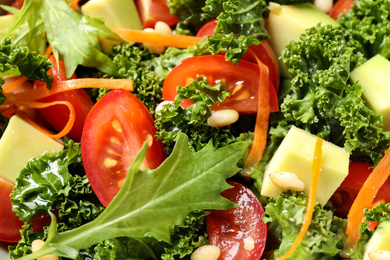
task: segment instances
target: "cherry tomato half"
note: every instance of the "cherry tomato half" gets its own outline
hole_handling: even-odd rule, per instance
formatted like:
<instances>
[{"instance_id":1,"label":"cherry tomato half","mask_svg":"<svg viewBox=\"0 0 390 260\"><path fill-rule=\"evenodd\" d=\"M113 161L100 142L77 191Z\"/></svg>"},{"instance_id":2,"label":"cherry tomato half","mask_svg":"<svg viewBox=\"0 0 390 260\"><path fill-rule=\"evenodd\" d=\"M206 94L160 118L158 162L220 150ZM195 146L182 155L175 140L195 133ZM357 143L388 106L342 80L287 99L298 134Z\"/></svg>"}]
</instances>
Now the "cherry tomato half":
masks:
<instances>
[{"instance_id":1,"label":"cherry tomato half","mask_svg":"<svg viewBox=\"0 0 390 260\"><path fill-rule=\"evenodd\" d=\"M154 28L156 21L160 21L164 22L170 26L175 25L178 21L178 19L170 13L170 10L165 0L136 0L135 3L142 22L144 28Z\"/></svg>"},{"instance_id":2,"label":"cherry tomato half","mask_svg":"<svg viewBox=\"0 0 390 260\"><path fill-rule=\"evenodd\" d=\"M123 90L115 90L110 92L97 102L86 119L81 140L81 147L82 157L86 173L91 185L97 196L103 205L107 206L120 189L127 174L129 167L145 141L148 141L148 148L143 167L152 169L157 167L163 162L166 157L162 143L155 138L156 133L154 121L148 110L134 95L127 91Z\"/></svg>"},{"instance_id":3,"label":"cherry tomato half","mask_svg":"<svg viewBox=\"0 0 390 260\"><path fill-rule=\"evenodd\" d=\"M248 48L253 51L258 58L269 68L269 75L270 79L274 86L277 92L278 92L280 80L279 66L277 58L268 41L263 40L260 45L252 45ZM196 36L198 37L211 36L213 35L215 28L217 24L217 20L212 20L201 27ZM246 52L243 59L257 64L256 60L250 52Z\"/></svg>"},{"instance_id":4,"label":"cherry tomato half","mask_svg":"<svg viewBox=\"0 0 390 260\"><path fill-rule=\"evenodd\" d=\"M21 239L20 230L24 224L16 215L12 210L12 205L10 195L12 191L14 184L0 177L0 232L0 241L11 242L17 242ZM38 214L33 218L33 231L42 231L44 226L50 225L50 218L48 215Z\"/></svg>"},{"instance_id":5,"label":"cherry tomato half","mask_svg":"<svg viewBox=\"0 0 390 260\"><path fill-rule=\"evenodd\" d=\"M225 60L225 57L221 55L208 55L203 56L192 57L185 59L170 72L164 81L163 90L163 98L167 101L174 101L177 94L176 90L178 86L185 86L192 80L196 80L198 76L206 77L208 84L215 85L222 81L224 82L227 88L232 95L228 97L221 103L216 103L211 110L217 110L229 108L234 109L240 113L257 113L257 100L259 85L260 71L258 65L242 60L236 66L230 62ZM277 95L271 81L269 83L271 112L278 111L278 104ZM191 100L186 100L182 104L183 108L192 104Z\"/></svg>"},{"instance_id":6,"label":"cherry tomato half","mask_svg":"<svg viewBox=\"0 0 390 260\"><path fill-rule=\"evenodd\" d=\"M84 89L77 89L59 93L39 100L43 102L63 101L67 101L71 103L75 109L75 122L71 130L67 136L76 141L80 141L81 136L84 123L87 116L93 105L93 103L91 99ZM65 126L69 118L69 109L63 105L56 105L46 108L39 109L39 110L44 119L57 131L61 131ZM59 61L60 69L58 72L57 60L56 62L54 55L52 55L49 60L53 63L53 67L48 72L49 75L53 75L53 84L67 79L66 76L65 66L63 61ZM34 81L34 87L44 87L42 82L38 81ZM75 79L78 77L74 74L70 79Z\"/></svg>"},{"instance_id":7,"label":"cherry tomato half","mask_svg":"<svg viewBox=\"0 0 390 260\"><path fill-rule=\"evenodd\" d=\"M335 20L337 20L340 14L344 14L348 12L351 8L354 3L354 1L352 0L338 0L335 4L331 10L328 14L331 17Z\"/></svg>"},{"instance_id":8,"label":"cherry tomato half","mask_svg":"<svg viewBox=\"0 0 390 260\"><path fill-rule=\"evenodd\" d=\"M239 205L240 206L226 210L211 210L209 215L206 218L207 231L210 235L209 240L210 244L218 246L221 250L220 260L249 260L260 259L263 253L265 247L267 234L267 226L261 218L264 213L264 210L259 200L251 190L243 185L235 182L227 182L234 187L224 191L221 195Z\"/></svg>"},{"instance_id":9,"label":"cherry tomato half","mask_svg":"<svg viewBox=\"0 0 390 260\"><path fill-rule=\"evenodd\" d=\"M361 188L368 177L372 171L372 164L367 162L361 162L357 161L355 162L351 162L349 166L349 174L342 183L335 193L331 198L332 203L335 208L335 214L341 217L346 217L352 204ZM377 202L390 202L390 179L388 179L380 189L374 201L374 205Z\"/></svg>"}]
</instances>

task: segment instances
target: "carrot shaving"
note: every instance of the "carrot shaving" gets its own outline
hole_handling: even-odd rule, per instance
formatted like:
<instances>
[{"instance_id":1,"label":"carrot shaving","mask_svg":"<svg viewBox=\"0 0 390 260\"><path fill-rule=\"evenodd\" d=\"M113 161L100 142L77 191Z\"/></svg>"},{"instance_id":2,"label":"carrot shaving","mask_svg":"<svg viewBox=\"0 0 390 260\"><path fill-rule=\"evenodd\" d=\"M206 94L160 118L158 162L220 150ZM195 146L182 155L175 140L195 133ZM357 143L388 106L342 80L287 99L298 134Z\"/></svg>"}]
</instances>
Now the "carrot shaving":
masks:
<instances>
[{"instance_id":1,"label":"carrot shaving","mask_svg":"<svg viewBox=\"0 0 390 260\"><path fill-rule=\"evenodd\" d=\"M74 10L76 10L78 8L79 0L73 0L69 3L69 7L73 9Z\"/></svg>"},{"instance_id":2,"label":"carrot shaving","mask_svg":"<svg viewBox=\"0 0 390 260\"><path fill-rule=\"evenodd\" d=\"M68 107L70 112L69 117L69 119L65 126L59 133L55 134L53 134L35 122L30 118L23 112L20 111L19 113L24 119L44 133L50 137L54 139L59 138L61 138L65 136L69 133L73 126L75 121L75 110L73 106L70 102L66 101L55 101L51 102L20 102L19 105L22 105L27 106L33 108L44 108L56 105L64 105Z\"/></svg>"},{"instance_id":3,"label":"carrot shaving","mask_svg":"<svg viewBox=\"0 0 390 260\"><path fill-rule=\"evenodd\" d=\"M243 176L248 178L251 174L257 167L263 155L267 142L268 129L269 119L271 109L270 104L269 81L269 70L267 66L263 64L253 51L249 49L251 53L255 58L259 66L260 70L260 81L258 93L258 105L257 114L254 132L254 138L253 143L251 147L243 167Z\"/></svg>"},{"instance_id":4,"label":"carrot shaving","mask_svg":"<svg viewBox=\"0 0 390 260\"><path fill-rule=\"evenodd\" d=\"M163 34L156 32L147 32L145 31L132 29L114 28L113 31L118 34L122 38L130 42L145 43L169 47L186 48L190 47L199 42L203 39L200 37L191 36L185 35Z\"/></svg>"},{"instance_id":5,"label":"carrot shaving","mask_svg":"<svg viewBox=\"0 0 390 260\"><path fill-rule=\"evenodd\" d=\"M43 55L48 57L49 56L51 55L53 50L51 46L52 45L48 45Z\"/></svg>"},{"instance_id":6,"label":"carrot shaving","mask_svg":"<svg viewBox=\"0 0 390 260\"><path fill-rule=\"evenodd\" d=\"M27 78L23 76L20 77L16 80L10 84L3 88L3 92L6 93L7 93L15 89L20 86L27 81Z\"/></svg>"},{"instance_id":7,"label":"carrot shaving","mask_svg":"<svg viewBox=\"0 0 390 260\"><path fill-rule=\"evenodd\" d=\"M313 157L312 174L310 183L310 187L308 197L308 201L306 211L300 231L297 236L287 253L277 259L278 260L283 260L287 258L294 253L295 249L299 246L308 230L311 223L312 218L315 204L319 178L322 161L322 149L323 139L317 138L315 146L314 156Z\"/></svg>"},{"instance_id":8,"label":"carrot shaving","mask_svg":"<svg viewBox=\"0 0 390 260\"><path fill-rule=\"evenodd\" d=\"M132 80L128 79L114 79L92 78L83 78L81 79L75 79L60 81L53 84L51 89L49 90L44 86L30 90L19 93L13 94L6 94L7 100L17 103L20 101L28 102L29 101L35 101L61 92L83 88L94 88L117 89L124 89L129 91L133 91L133 85Z\"/></svg>"},{"instance_id":9,"label":"carrot shaving","mask_svg":"<svg viewBox=\"0 0 390 260\"><path fill-rule=\"evenodd\" d=\"M376 195L383 184L389 178L390 174L390 148L388 148L385 153L384 157L380 161L369 176L361 188L354 201L352 205L348 214L348 219L347 226L345 232L346 236L346 240L344 244L343 253L342 251L343 256L349 256L353 251L356 247L360 239L361 235L358 231L363 219L364 215L364 208L371 208Z\"/></svg>"}]
</instances>

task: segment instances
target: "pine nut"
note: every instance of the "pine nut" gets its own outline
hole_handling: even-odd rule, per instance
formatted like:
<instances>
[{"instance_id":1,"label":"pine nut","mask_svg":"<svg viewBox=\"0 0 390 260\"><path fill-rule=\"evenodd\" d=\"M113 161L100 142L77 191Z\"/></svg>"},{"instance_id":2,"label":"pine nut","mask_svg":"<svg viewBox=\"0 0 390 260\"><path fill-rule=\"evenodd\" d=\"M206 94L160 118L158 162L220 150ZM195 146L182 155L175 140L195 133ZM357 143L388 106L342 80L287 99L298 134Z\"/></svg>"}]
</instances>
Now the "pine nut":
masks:
<instances>
[{"instance_id":1,"label":"pine nut","mask_svg":"<svg viewBox=\"0 0 390 260\"><path fill-rule=\"evenodd\" d=\"M373 251L368 254L370 260L389 260L390 258L390 251L382 250L378 251Z\"/></svg>"},{"instance_id":2,"label":"pine nut","mask_svg":"<svg viewBox=\"0 0 390 260\"><path fill-rule=\"evenodd\" d=\"M212 245L205 245L196 249L191 255L191 260L217 260L220 255L221 251L219 247Z\"/></svg>"},{"instance_id":3,"label":"pine nut","mask_svg":"<svg viewBox=\"0 0 390 260\"><path fill-rule=\"evenodd\" d=\"M333 0L314 0L314 5L323 12L326 13L327 13L332 9L333 5Z\"/></svg>"},{"instance_id":4,"label":"pine nut","mask_svg":"<svg viewBox=\"0 0 390 260\"><path fill-rule=\"evenodd\" d=\"M35 252L39 250L45 243L43 240L37 239L33 241L31 246L32 250L32 252ZM47 255L45 256L43 256L36 259L38 260L57 260L60 258L56 255Z\"/></svg>"},{"instance_id":5,"label":"pine nut","mask_svg":"<svg viewBox=\"0 0 390 260\"><path fill-rule=\"evenodd\" d=\"M165 105L169 104L173 104L173 101L164 101L160 103L156 106L155 113L157 115L161 115L161 112L160 112L164 107Z\"/></svg>"},{"instance_id":6,"label":"pine nut","mask_svg":"<svg viewBox=\"0 0 390 260\"><path fill-rule=\"evenodd\" d=\"M304 182L299 179L298 176L293 173L292 173L284 171L280 172L272 173L269 176L270 180L277 186L283 189L283 190L302 191L304 190L305 186Z\"/></svg>"},{"instance_id":7,"label":"pine nut","mask_svg":"<svg viewBox=\"0 0 390 260\"><path fill-rule=\"evenodd\" d=\"M164 34L172 34L172 30L169 25L164 22L158 21L155 25L155 26L154 30L159 33Z\"/></svg>"},{"instance_id":8,"label":"pine nut","mask_svg":"<svg viewBox=\"0 0 390 260\"><path fill-rule=\"evenodd\" d=\"M230 109L224 109L213 112L212 114L207 120L207 122L210 126L215 127L221 127L230 125L234 123L238 120L239 116L239 114L236 110Z\"/></svg>"},{"instance_id":9,"label":"pine nut","mask_svg":"<svg viewBox=\"0 0 390 260\"><path fill-rule=\"evenodd\" d=\"M252 236L248 236L250 237L246 237L244 240L244 249L248 251L252 251L255 247L255 241Z\"/></svg>"},{"instance_id":10,"label":"pine nut","mask_svg":"<svg viewBox=\"0 0 390 260\"><path fill-rule=\"evenodd\" d=\"M147 32L157 32L163 34L172 34L172 31L170 27L165 23L160 21L155 24L155 28L154 29L150 28L145 28L144 31ZM144 46L152 52L159 55L163 53L166 49L166 47L165 46L149 44L148 43L144 43Z\"/></svg>"}]
</instances>

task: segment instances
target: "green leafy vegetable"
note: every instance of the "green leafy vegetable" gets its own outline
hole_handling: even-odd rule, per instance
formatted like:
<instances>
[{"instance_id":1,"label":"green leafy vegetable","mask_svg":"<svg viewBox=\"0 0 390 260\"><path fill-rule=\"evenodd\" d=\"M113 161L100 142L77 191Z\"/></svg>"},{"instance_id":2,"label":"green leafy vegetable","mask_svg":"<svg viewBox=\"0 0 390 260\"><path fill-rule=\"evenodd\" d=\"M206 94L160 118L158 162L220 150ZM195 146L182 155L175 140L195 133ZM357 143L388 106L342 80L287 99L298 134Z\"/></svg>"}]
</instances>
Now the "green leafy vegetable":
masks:
<instances>
[{"instance_id":1,"label":"green leafy vegetable","mask_svg":"<svg viewBox=\"0 0 390 260\"><path fill-rule=\"evenodd\" d=\"M229 187L225 180L240 171L236 164L246 155L250 142L237 143L215 150L211 144L195 154L188 149L188 140L184 134L179 134L175 148L170 157L158 168L154 170L138 170L146 154L146 143L131 165L124 184L117 195L101 215L93 221L78 228L64 232L57 233L55 220L53 216L49 231L48 238L44 246L36 252L20 259L33 259L37 257L53 253L61 256L73 258L77 256L80 249L88 247L101 241L116 237L129 236L137 238L148 237L153 237L159 241L171 242L169 226L181 224L188 213L195 210L204 209L226 209L236 205L219 194ZM194 162L200 162L197 168L192 167Z\"/></svg>"},{"instance_id":2,"label":"green leafy vegetable","mask_svg":"<svg viewBox=\"0 0 390 260\"><path fill-rule=\"evenodd\" d=\"M193 81L185 87L177 87L178 92L177 99L186 99L194 101L195 103L184 109L181 106L182 100L177 100L170 104L166 104L162 110L156 116L155 122L157 130L157 136L166 146L166 150L173 146L177 136L180 132L187 134L191 148L196 151L200 150L211 141L215 147L221 147L233 142L235 138L228 127L218 128L211 127L207 123L207 118L211 116L211 112L210 108L217 102L221 102L230 94L227 90L225 85L221 82L215 86L209 85L205 79L199 77L197 81Z\"/></svg>"},{"instance_id":3,"label":"green leafy vegetable","mask_svg":"<svg viewBox=\"0 0 390 260\"><path fill-rule=\"evenodd\" d=\"M340 253L345 239L344 232L346 225L346 220L334 217L332 211L324 209L316 202L313 215L313 218L308 231L300 244L292 255L290 259L331 259ZM280 196L276 198L270 198L268 203L265 207L265 215L263 215L263 219L266 223L276 221L277 223L280 236L278 238L281 242L279 249L274 252L275 257L283 255L287 252L298 234L301 228L307 204L307 199L303 193L290 193L284 193Z\"/></svg>"},{"instance_id":4,"label":"green leafy vegetable","mask_svg":"<svg viewBox=\"0 0 390 260\"><path fill-rule=\"evenodd\" d=\"M361 226L359 231L362 232L371 224L366 222L368 222L368 221L380 223L387 221L390 221L390 203L379 203L379 204L371 209L364 209L364 215L365 215L362 221L363 223Z\"/></svg>"},{"instance_id":5,"label":"green leafy vegetable","mask_svg":"<svg viewBox=\"0 0 390 260\"><path fill-rule=\"evenodd\" d=\"M20 11L16 15L15 21L8 30L7 35L15 37L19 43L29 47L35 42L46 36L49 43L52 47L57 60L61 56L65 62L67 77L71 76L79 65L96 68L104 72L116 75L116 69L111 59L101 51L98 39L99 37L121 41L121 38L104 25L103 21L84 16L71 9L64 0L26 0ZM25 30L20 30L20 28L25 28ZM44 30L40 29L43 25Z\"/></svg>"}]
</instances>

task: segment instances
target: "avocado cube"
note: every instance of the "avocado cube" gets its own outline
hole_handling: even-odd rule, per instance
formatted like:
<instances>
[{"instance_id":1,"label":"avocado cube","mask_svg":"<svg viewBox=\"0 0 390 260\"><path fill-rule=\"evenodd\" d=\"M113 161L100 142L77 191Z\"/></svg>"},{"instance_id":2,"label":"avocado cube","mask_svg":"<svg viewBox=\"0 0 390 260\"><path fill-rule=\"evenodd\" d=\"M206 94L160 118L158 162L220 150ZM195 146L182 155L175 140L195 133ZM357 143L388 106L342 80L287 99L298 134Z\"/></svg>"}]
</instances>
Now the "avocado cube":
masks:
<instances>
[{"instance_id":1,"label":"avocado cube","mask_svg":"<svg viewBox=\"0 0 390 260\"><path fill-rule=\"evenodd\" d=\"M367 244L366 243L365 250L363 256L363 260L370 260L369 254L370 252L381 251L390 251L390 224L389 220L384 222L380 223L377 227L374 233Z\"/></svg>"},{"instance_id":2,"label":"avocado cube","mask_svg":"<svg viewBox=\"0 0 390 260\"><path fill-rule=\"evenodd\" d=\"M29 123L23 119L18 115L13 115L10 120L9 123L0 140L0 176L14 184L16 181L16 177L29 160L46 152L63 151L64 145L56 140L51 138Z\"/></svg>"},{"instance_id":3,"label":"avocado cube","mask_svg":"<svg viewBox=\"0 0 390 260\"><path fill-rule=\"evenodd\" d=\"M298 41L301 34L305 33L305 30L314 26L320 23L324 25L330 24L335 26L339 26L338 23L325 13L320 10L311 3L305 3L290 5L281 5L270 1L269 6L270 13L265 22L266 28L270 36L269 42L277 58L280 58L282 52L291 40ZM286 65L279 59L280 74L284 77L291 77L287 70Z\"/></svg>"},{"instance_id":4,"label":"avocado cube","mask_svg":"<svg viewBox=\"0 0 390 260\"><path fill-rule=\"evenodd\" d=\"M261 191L261 195L269 197L278 197L284 190L273 183L269 177L271 173L284 171L294 173L305 185L304 191L307 196L309 192L312 168L315 145L317 137L293 125L265 169ZM322 163L316 200L324 206L343 181L348 174L349 164L349 153L344 149L324 140L322 148Z\"/></svg>"},{"instance_id":5,"label":"avocado cube","mask_svg":"<svg viewBox=\"0 0 390 260\"><path fill-rule=\"evenodd\" d=\"M351 79L352 83L359 82L364 89L363 96L368 105L372 110L378 114L383 115L383 129L389 132L390 128L390 72L390 61L385 58L379 54L376 55L364 63L360 66L354 69L351 73Z\"/></svg>"}]
</instances>

